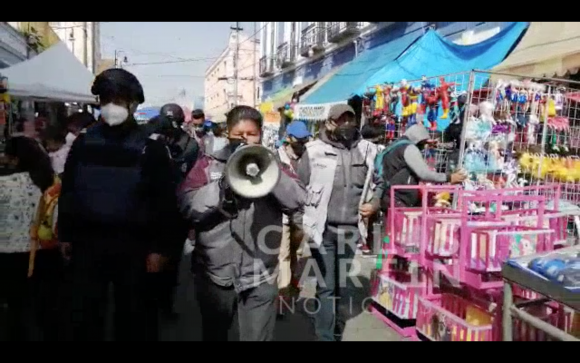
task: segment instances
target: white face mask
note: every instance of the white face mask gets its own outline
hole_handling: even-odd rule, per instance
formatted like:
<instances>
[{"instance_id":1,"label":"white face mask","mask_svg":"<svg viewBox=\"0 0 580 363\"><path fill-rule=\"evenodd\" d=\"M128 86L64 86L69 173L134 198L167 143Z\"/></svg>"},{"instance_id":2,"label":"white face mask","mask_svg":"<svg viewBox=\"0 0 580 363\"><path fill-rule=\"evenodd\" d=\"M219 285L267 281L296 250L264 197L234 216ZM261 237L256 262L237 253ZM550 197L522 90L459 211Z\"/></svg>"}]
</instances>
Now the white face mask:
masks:
<instances>
[{"instance_id":1,"label":"white face mask","mask_svg":"<svg viewBox=\"0 0 580 363\"><path fill-rule=\"evenodd\" d=\"M108 125L113 126L119 125L125 121L126 121L129 115L129 111L124 107L111 103L101 107L101 116Z\"/></svg>"}]
</instances>

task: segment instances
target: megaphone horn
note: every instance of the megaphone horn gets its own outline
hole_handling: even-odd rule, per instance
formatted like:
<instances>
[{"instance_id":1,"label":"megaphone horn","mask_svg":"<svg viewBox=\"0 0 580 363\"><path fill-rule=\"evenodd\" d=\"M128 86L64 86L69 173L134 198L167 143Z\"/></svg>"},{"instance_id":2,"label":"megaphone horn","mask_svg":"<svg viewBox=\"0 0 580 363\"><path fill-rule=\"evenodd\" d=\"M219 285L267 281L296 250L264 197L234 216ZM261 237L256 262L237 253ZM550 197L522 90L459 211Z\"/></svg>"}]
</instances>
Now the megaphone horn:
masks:
<instances>
[{"instance_id":1,"label":"megaphone horn","mask_svg":"<svg viewBox=\"0 0 580 363\"><path fill-rule=\"evenodd\" d=\"M279 181L281 174L280 166L275 156L270 150L263 146L259 145L246 145L238 148L230 157L225 168L225 178L232 190L239 196L250 199L254 199L263 197L270 193Z\"/></svg>"}]
</instances>

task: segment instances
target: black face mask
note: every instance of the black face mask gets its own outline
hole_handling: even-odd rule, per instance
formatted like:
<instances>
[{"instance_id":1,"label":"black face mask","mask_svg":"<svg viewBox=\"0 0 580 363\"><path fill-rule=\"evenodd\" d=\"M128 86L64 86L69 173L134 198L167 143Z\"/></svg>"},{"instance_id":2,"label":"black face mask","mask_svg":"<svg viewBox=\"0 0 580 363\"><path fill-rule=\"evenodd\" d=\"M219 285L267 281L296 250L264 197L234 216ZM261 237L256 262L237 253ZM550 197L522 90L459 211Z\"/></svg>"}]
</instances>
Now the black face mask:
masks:
<instances>
[{"instance_id":1,"label":"black face mask","mask_svg":"<svg viewBox=\"0 0 580 363\"><path fill-rule=\"evenodd\" d=\"M304 153L306 149L306 147L305 143L301 142L296 142L290 144L291 147L296 156L301 157Z\"/></svg>"},{"instance_id":2,"label":"black face mask","mask_svg":"<svg viewBox=\"0 0 580 363\"><path fill-rule=\"evenodd\" d=\"M357 133L357 129L355 125L346 124L336 128L334 131L334 134L337 140L337 141L344 142L350 142L354 141L355 138Z\"/></svg>"},{"instance_id":3,"label":"black face mask","mask_svg":"<svg viewBox=\"0 0 580 363\"><path fill-rule=\"evenodd\" d=\"M231 153L235 152L238 148L246 144L245 140L241 139L229 139L228 147L230 148Z\"/></svg>"}]
</instances>

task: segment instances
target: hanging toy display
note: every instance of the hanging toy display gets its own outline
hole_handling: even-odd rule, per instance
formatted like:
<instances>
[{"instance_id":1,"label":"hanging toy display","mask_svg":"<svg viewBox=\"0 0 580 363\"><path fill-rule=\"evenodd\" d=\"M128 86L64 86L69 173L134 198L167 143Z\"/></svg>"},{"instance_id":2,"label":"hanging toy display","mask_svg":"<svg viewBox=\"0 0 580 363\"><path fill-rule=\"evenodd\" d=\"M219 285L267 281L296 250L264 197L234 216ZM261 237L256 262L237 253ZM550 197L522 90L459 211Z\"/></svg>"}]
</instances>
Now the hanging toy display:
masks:
<instances>
[{"instance_id":1,"label":"hanging toy display","mask_svg":"<svg viewBox=\"0 0 580 363\"><path fill-rule=\"evenodd\" d=\"M407 124L407 128L417 123L418 102L421 91L420 87L411 87L408 92L409 102L409 107L408 116L406 124Z\"/></svg>"},{"instance_id":2,"label":"hanging toy display","mask_svg":"<svg viewBox=\"0 0 580 363\"><path fill-rule=\"evenodd\" d=\"M363 96L363 101L362 99L363 107L363 112L366 118L371 118L372 114L374 99L373 101L375 94L375 89L369 89Z\"/></svg>"},{"instance_id":3,"label":"hanging toy display","mask_svg":"<svg viewBox=\"0 0 580 363\"><path fill-rule=\"evenodd\" d=\"M375 86L375 111L374 116L379 116L385 106L385 101L384 96L383 89L380 85L376 85L378 86Z\"/></svg>"},{"instance_id":4,"label":"hanging toy display","mask_svg":"<svg viewBox=\"0 0 580 363\"><path fill-rule=\"evenodd\" d=\"M403 119L406 119L410 114L410 108L409 110L410 101L408 96L409 86L404 78L400 83L399 91L400 95L400 99L402 108L402 115Z\"/></svg>"},{"instance_id":5,"label":"hanging toy display","mask_svg":"<svg viewBox=\"0 0 580 363\"><path fill-rule=\"evenodd\" d=\"M428 105L428 99L430 95L434 89L435 88L433 84L429 83L428 79L424 76L422 77L421 90L421 104L420 113L422 114L426 114Z\"/></svg>"},{"instance_id":6,"label":"hanging toy display","mask_svg":"<svg viewBox=\"0 0 580 363\"><path fill-rule=\"evenodd\" d=\"M439 98L437 94L436 90L432 89L427 97L427 120L430 124L429 130L436 131L437 129L437 118L439 107Z\"/></svg>"},{"instance_id":7,"label":"hanging toy display","mask_svg":"<svg viewBox=\"0 0 580 363\"><path fill-rule=\"evenodd\" d=\"M441 101L441 103L443 110L443 114L440 119L446 119L449 117L450 105L450 88L456 84L454 83L447 83L444 77L440 77L440 85L437 90L438 96Z\"/></svg>"},{"instance_id":8,"label":"hanging toy display","mask_svg":"<svg viewBox=\"0 0 580 363\"><path fill-rule=\"evenodd\" d=\"M396 120L399 118L396 116L396 112L397 106L400 100L400 95L399 90L395 89L393 84L389 84L389 86L391 90L390 92L389 109L388 113L390 117Z\"/></svg>"},{"instance_id":9,"label":"hanging toy display","mask_svg":"<svg viewBox=\"0 0 580 363\"><path fill-rule=\"evenodd\" d=\"M387 84L383 89L384 103L383 107L381 111L384 114L388 114L390 109L390 106L391 94L393 91L393 84Z\"/></svg>"}]
</instances>

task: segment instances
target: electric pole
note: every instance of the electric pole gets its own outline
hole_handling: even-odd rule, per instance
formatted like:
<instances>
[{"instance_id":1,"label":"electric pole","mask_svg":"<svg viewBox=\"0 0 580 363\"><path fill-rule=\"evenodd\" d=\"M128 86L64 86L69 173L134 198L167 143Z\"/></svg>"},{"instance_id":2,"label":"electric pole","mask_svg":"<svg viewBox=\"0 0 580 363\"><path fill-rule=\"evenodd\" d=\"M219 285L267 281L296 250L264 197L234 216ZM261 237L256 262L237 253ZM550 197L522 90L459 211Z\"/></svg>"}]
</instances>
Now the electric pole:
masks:
<instances>
[{"instance_id":1,"label":"electric pole","mask_svg":"<svg viewBox=\"0 0 580 363\"><path fill-rule=\"evenodd\" d=\"M233 62L234 68L234 95L235 99L234 104L236 107L238 104L238 74L239 52L239 48L240 44L239 39L240 33L243 29L239 26L239 22L236 22L236 26L235 27L231 27L231 30L235 31L236 40L234 56Z\"/></svg>"},{"instance_id":2,"label":"electric pole","mask_svg":"<svg viewBox=\"0 0 580 363\"><path fill-rule=\"evenodd\" d=\"M254 29L253 50L252 48L253 54L253 107L256 108L257 104L257 76L256 71L257 59L258 37L257 22L254 22Z\"/></svg>"}]
</instances>

